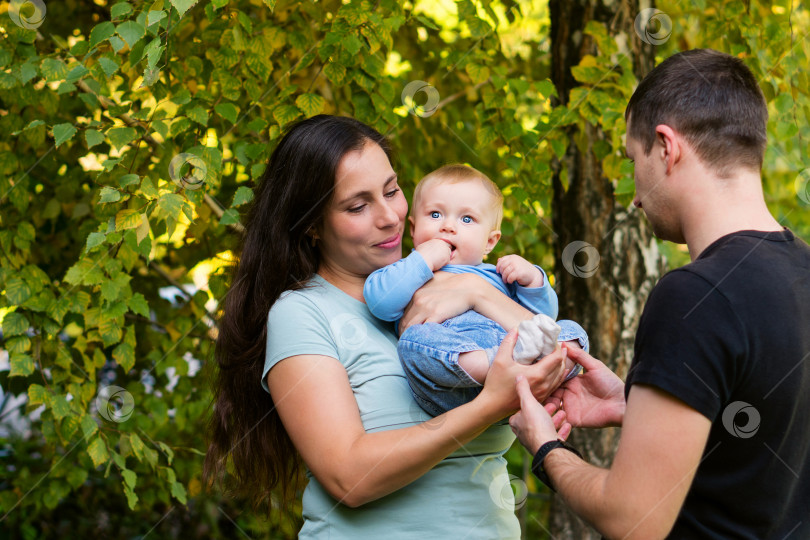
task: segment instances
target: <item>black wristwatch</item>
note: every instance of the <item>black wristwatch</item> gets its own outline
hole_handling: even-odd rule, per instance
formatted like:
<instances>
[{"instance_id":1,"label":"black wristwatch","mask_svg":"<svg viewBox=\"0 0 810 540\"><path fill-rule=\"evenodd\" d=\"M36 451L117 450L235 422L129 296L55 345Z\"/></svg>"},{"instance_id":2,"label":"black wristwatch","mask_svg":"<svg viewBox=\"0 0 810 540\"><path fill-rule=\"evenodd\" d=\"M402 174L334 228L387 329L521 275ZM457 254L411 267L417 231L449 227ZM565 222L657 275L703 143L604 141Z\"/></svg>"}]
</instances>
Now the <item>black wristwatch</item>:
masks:
<instances>
[{"instance_id":1,"label":"black wristwatch","mask_svg":"<svg viewBox=\"0 0 810 540\"><path fill-rule=\"evenodd\" d=\"M556 490L553 486L547 473L543 467L543 462L550 451L559 448L567 449L582 459L580 452L560 439L544 443L534 455L531 468L533 473L542 482L552 490L556 492Z\"/></svg>"}]
</instances>

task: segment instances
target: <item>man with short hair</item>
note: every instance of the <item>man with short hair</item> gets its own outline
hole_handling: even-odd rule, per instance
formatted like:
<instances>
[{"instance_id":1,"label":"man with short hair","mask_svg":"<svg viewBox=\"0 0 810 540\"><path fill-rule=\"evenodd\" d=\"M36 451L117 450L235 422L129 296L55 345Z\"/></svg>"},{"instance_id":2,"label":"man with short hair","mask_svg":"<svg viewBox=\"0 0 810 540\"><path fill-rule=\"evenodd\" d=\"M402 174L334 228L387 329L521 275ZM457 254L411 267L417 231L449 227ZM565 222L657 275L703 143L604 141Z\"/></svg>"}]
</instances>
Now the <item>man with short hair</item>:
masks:
<instances>
[{"instance_id":1,"label":"man with short hair","mask_svg":"<svg viewBox=\"0 0 810 540\"><path fill-rule=\"evenodd\" d=\"M625 384L603 364L582 351L570 350L568 355L587 370L567 383L547 401L545 409L533 399L524 379L518 381L522 410L510 419L514 431L534 456L533 471L561 495L570 507L608 538L729 538L762 539L810 538L810 429L806 416L810 406L810 247L778 223L765 206L760 175L766 141L767 108L752 72L737 58L711 50L693 50L674 55L657 67L639 84L627 107L627 155L635 161L636 207L644 211L658 238L687 244L692 262L663 276L651 293L638 326L634 358ZM573 427L622 426L621 440L610 470L587 464L562 443Z\"/></svg>"}]
</instances>

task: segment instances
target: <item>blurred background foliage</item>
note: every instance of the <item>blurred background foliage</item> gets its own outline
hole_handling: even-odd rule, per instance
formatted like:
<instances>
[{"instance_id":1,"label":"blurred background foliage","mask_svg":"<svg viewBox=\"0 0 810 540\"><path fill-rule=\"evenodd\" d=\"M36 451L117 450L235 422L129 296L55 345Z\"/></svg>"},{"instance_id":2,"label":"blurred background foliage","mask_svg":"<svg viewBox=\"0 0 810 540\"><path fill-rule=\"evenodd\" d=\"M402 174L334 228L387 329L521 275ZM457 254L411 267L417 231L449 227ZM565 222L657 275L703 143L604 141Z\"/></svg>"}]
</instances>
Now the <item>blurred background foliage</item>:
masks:
<instances>
[{"instance_id":1,"label":"blurred background foliage","mask_svg":"<svg viewBox=\"0 0 810 540\"><path fill-rule=\"evenodd\" d=\"M628 207L633 193L632 166L623 154L624 107L636 84L627 40L598 22L587 26L601 54L585 56L572 73L580 85L562 107L551 80L549 4L540 0L379 1L169 0L22 2L0 4L0 317L2 324L0 435L0 528L12 538L42 538L106 535L134 538L295 537L301 514L258 516L244 510L250 504L204 489L200 480L204 425L211 398L208 380L216 331L217 304L227 290L226 274L245 205L252 199L252 187L284 129L296 120L320 113L352 115L390 136L398 153L395 166L409 200L415 182L430 170L449 162L466 162L493 177L507 195L503 239L493 255L516 251L556 273L564 271L552 255L551 179L567 149L573 143L564 127L588 123L600 126L607 136L595 150L620 202ZM753 69L770 104L769 143L763 174L768 205L779 220L805 239L810 238L810 130L808 12L800 2L695 1L659 3L672 29L656 50L657 60L693 47L710 47L739 56ZM517 494L530 492L519 510L527 537L546 538L547 491L526 474L525 452L517 445L508 452ZM681 246L661 245L671 267L689 262ZM115 395L98 394L108 384L121 389Z\"/></svg>"}]
</instances>

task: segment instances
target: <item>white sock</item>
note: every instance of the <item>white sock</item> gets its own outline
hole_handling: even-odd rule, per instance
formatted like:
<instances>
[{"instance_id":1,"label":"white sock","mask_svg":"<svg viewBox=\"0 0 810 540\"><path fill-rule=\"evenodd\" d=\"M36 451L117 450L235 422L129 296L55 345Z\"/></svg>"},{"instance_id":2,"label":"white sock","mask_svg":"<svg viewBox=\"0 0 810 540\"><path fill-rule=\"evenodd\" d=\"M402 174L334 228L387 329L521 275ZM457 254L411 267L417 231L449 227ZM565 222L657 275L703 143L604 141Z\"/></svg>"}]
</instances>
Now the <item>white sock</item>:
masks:
<instances>
[{"instance_id":1,"label":"white sock","mask_svg":"<svg viewBox=\"0 0 810 540\"><path fill-rule=\"evenodd\" d=\"M519 323L517 342L512 356L516 362L526 365L532 364L537 359L552 353L556 348L561 328L552 318L544 314L538 314L530 319Z\"/></svg>"}]
</instances>

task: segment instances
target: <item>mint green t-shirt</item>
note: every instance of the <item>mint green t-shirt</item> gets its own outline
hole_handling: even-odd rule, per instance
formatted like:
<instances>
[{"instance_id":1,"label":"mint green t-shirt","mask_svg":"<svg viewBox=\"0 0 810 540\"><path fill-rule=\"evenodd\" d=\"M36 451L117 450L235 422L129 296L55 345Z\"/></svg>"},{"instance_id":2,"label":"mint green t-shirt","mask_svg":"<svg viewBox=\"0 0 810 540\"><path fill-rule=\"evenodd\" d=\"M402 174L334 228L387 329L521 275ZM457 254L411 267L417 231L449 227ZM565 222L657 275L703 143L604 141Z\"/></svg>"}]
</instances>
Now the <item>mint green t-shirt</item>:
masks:
<instances>
[{"instance_id":1,"label":"mint green t-shirt","mask_svg":"<svg viewBox=\"0 0 810 540\"><path fill-rule=\"evenodd\" d=\"M507 424L491 426L481 435L443 460L419 479L389 495L356 508L347 507L331 497L309 471L302 502L304 523L298 538L339 539L371 538L388 540L419 538L516 539L520 537L519 525L514 513L514 500L503 454L515 440L510 428ZM338 359L345 367L366 432L405 428L432 419L414 401L397 355L397 340L392 323L381 321L372 316L365 304L349 296L316 274L307 289L284 292L269 312L266 359L261 384L267 390L266 375L276 363L292 356L304 354L324 355Z\"/></svg>"}]
</instances>

